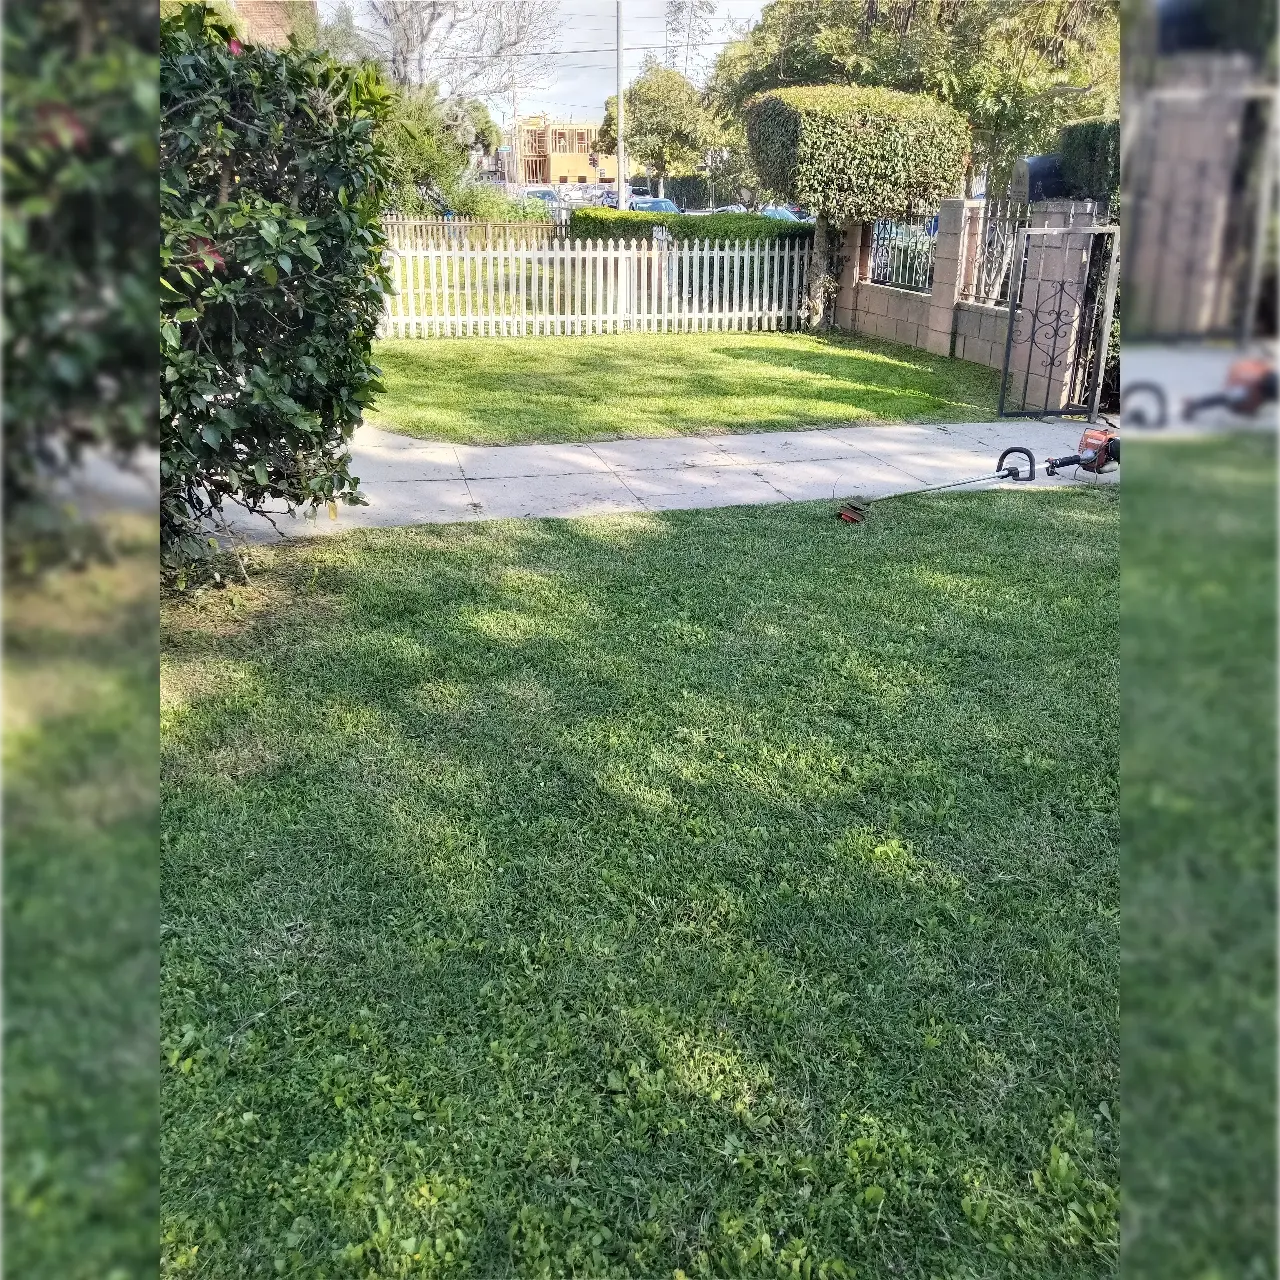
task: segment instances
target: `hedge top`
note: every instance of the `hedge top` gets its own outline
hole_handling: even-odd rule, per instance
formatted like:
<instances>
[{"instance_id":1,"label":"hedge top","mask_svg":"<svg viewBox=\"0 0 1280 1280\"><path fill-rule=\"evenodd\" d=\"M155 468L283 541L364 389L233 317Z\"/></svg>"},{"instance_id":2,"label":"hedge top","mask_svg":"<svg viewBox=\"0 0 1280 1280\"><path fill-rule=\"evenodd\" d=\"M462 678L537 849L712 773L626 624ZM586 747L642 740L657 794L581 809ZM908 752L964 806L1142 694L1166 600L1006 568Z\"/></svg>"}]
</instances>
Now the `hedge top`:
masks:
<instances>
[{"instance_id":1,"label":"hedge top","mask_svg":"<svg viewBox=\"0 0 1280 1280\"><path fill-rule=\"evenodd\" d=\"M1093 117L1074 122L1060 130L1059 149L1061 170L1073 196L1107 203L1114 214L1118 208L1120 180L1120 123L1118 117Z\"/></svg>"},{"instance_id":2,"label":"hedge top","mask_svg":"<svg viewBox=\"0 0 1280 1280\"><path fill-rule=\"evenodd\" d=\"M674 240L748 241L810 237L813 233L813 225L801 222L788 222L759 215L727 213L698 216L685 214L628 212L593 207L576 210L571 214L568 234L571 239L596 240L651 240L654 227L664 227Z\"/></svg>"},{"instance_id":3,"label":"hedge top","mask_svg":"<svg viewBox=\"0 0 1280 1280\"><path fill-rule=\"evenodd\" d=\"M746 131L753 162L766 187L782 193L836 226L848 219L868 221L934 207L943 198L958 194L971 145L968 123L958 112L930 97L878 88L819 86L782 89L763 94L747 105Z\"/></svg>"}]
</instances>

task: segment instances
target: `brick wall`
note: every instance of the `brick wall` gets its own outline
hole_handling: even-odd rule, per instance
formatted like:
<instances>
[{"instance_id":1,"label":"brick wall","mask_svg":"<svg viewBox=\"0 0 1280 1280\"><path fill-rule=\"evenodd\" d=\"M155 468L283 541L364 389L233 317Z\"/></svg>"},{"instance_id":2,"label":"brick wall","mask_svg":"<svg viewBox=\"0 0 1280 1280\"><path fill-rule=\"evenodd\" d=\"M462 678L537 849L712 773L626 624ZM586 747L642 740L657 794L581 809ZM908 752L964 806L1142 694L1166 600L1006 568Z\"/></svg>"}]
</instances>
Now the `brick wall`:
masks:
<instances>
[{"instance_id":1,"label":"brick wall","mask_svg":"<svg viewBox=\"0 0 1280 1280\"><path fill-rule=\"evenodd\" d=\"M856 288L850 304L844 308L845 323L841 323L841 308L837 304L837 326L914 346L925 346L923 339L928 330L929 296L916 292L863 282Z\"/></svg>"},{"instance_id":2,"label":"brick wall","mask_svg":"<svg viewBox=\"0 0 1280 1280\"><path fill-rule=\"evenodd\" d=\"M997 369L1003 366L1008 327L1008 306L991 306L961 301L955 305L953 353L955 357Z\"/></svg>"},{"instance_id":3,"label":"brick wall","mask_svg":"<svg viewBox=\"0 0 1280 1280\"><path fill-rule=\"evenodd\" d=\"M844 230L843 263L835 309L835 326L843 330L879 337L998 369L1003 366L1008 327L1008 305L990 306L961 299L975 246L976 215L983 202L957 199L941 202L932 288L928 294L870 283L870 224L849 224ZM1033 208L1031 223L1041 226L1067 226L1075 220L1093 221L1094 205L1051 200ZM1032 263L1032 276L1040 269Z\"/></svg>"}]
</instances>

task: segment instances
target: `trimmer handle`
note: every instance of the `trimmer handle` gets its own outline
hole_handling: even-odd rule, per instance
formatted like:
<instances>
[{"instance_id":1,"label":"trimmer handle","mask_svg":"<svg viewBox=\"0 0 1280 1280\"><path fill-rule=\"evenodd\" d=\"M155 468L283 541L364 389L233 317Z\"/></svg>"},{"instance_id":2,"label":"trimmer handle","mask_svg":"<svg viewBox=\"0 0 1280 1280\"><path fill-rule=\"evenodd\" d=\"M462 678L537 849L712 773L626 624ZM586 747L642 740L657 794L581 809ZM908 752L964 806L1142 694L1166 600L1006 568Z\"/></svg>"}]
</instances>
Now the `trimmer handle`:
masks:
<instances>
[{"instance_id":1,"label":"trimmer handle","mask_svg":"<svg viewBox=\"0 0 1280 1280\"><path fill-rule=\"evenodd\" d=\"M1078 453L1057 458L1046 459L1046 473L1051 476L1055 475L1060 469L1081 464L1082 455Z\"/></svg>"},{"instance_id":2,"label":"trimmer handle","mask_svg":"<svg viewBox=\"0 0 1280 1280\"><path fill-rule=\"evenodd\" d=\"M998 458L996 471L1011 480L1021 482L1029 482L1035 480L1035 459L1030 450L1024 447L1014 446L1004 450ZM1006 460L1013 454L1021 455L1026 458L1028 465L1027 474L1023 475L1017 466L1006 466Z\"/></svg>"}]
</instances>

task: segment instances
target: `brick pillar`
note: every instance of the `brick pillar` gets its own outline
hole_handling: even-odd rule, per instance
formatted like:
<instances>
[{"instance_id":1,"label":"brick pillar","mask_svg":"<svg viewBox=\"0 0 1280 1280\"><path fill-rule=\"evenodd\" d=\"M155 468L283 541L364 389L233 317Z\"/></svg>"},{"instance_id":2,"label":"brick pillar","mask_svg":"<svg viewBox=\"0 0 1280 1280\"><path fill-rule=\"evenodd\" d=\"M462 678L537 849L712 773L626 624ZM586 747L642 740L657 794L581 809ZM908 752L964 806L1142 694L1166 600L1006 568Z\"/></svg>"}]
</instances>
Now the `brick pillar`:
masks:
<instances>
[{"instance_id":1,"label":"brick pillar","mask_svg":"<svg viewBox=\"0 0 1280 1280\"><path fill-rule=\"evenodd\" d=\"M857 294L858 284L869 274L870 234L869 224L853 221L845 223L842 246L840 252L841 270L835 307L835 325L842 330L853 331L855 327Z\"/></svg>"},{"instance_id":2,"label":"brick pillar","mask_svg":"<svg viewBox=\"0 0 1280 1280\"><path fill-rule=\"evenodd\" d=\"M961 268L958 281L959 298L974 298L977 285L975 277L978 268L979 252L983 238L986 200L965 199L965 228L962 244Z\"/></svg>"},{"instance_id":3,"label":"brick pillar","mask_svg":"<svg viewBox=\"0 0 1280 1280\"><path fill-rule=\"evenodd\" d=\"M941 202L938 229L935 244L933 278L929 305L927 330L923 336L925 348L932 353L947 356L951 353L955 311L964 271L964 253L967 217L965 199L948 199Z\"/></svg>"},{"instance_id":4,"label":"brick pillar","mask_svg":"<svg viewBox=\"0 0 1280 1280\"><path fill-rule=\"evenodd\" d=\"M1242 99L1208 93L1182 99L1160 99L1144 107L1142 128L1132 147L1132 191L1125 206L1126 259L1123 274L1127 316L1132 317L1135 330L1147 337L1189 335L1207 332L1229 323L1232 273L1224 254L1232 197L1232 177L1239 159L1244 119Z\"/></svg>"}]
</instances>

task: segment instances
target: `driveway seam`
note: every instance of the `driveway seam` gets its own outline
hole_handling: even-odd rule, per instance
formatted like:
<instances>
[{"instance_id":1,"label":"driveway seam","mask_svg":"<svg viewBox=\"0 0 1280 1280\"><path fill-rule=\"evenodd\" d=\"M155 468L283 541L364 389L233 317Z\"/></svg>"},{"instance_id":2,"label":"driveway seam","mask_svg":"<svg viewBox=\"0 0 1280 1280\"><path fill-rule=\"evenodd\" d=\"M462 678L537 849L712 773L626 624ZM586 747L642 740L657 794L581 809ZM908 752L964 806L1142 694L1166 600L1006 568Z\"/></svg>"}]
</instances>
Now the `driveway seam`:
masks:
<instances>
[{"instance_id":1,"label":"driveway seam","mask_svg":"<svg viewBox=\"0 0 1280 1280\"><path fill-rule=\"evenodd\" d=\"M467 504L474 517L478 517L483 514L483 505L476 500L456 446L451 446L459 474L466 490L468 502Z\"/></svg>"},{"instance_id":2,"label":"driveway seam","mask_svg":"<svg viewBox=\"0 0 1280 1280\"><path fill-rule=\"evenodd\" d=\"M633 500L640 504L641 508L646 511L650 510L643 498L628 485L623 475L618 472L609 461L598 453L593 444L587 441L587 447L593 455L622 486L631 496Z\"/></svg>"}]
</instances>

